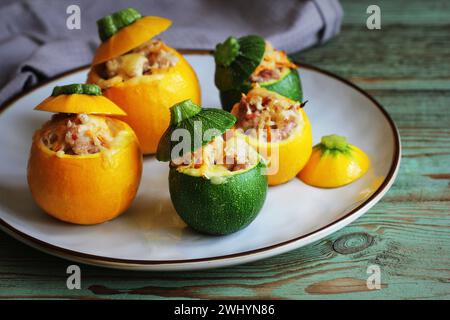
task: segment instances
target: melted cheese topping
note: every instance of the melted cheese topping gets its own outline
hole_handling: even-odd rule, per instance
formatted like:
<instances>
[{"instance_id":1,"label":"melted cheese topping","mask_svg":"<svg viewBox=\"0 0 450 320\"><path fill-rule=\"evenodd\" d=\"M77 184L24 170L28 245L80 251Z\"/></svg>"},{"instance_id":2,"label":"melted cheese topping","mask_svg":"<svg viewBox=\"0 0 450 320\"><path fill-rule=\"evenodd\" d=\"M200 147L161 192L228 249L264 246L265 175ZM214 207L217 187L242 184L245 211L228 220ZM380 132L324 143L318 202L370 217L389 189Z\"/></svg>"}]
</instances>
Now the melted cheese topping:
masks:
<instances>
[{"instance_id":1,"label":"melted cheese topping","mask_svg":"<svg viewBox=\"0 0 450 320\"><path fill-rule=\"evenodd\" d=\"M57 156L61 156L65 154L76 155L94 154L103 151L112 150L116 142L116 138L122 135L123 130L112 119L91 115L81 114L75 115L57 114L51 120L44 124L41 130L41 139L44 145L52 151L56 152Z\"/></svg>"},{"instance_id":2,"label":"melted cheese topping","mask_svg":"<svg viewBox=\"0 0 450 320\"><path fill-rule=\"evenodd\" d=\"M237 119L236 127L242 130L247 135L269 142L281 141L290 137L293 131L301 127L303 123L303 119L300 112L301 104L290 100L267 90L255 87L247 95L243 94L236 115Z\"/></svg>"},{"instance_id":3,"label":"melted cheese topping","mask_svg":"<svg viewBox=\"0 0 450 320\"><path fill-rule=\"evenodd\" d=\"M225 139L221 136L217 137L211 142L192 153L187 153L182 157L176 159L171 162L171 166L176 168L180 172L193 176L202 177L209 179L213 182L222 183L222 179L237 173L241 173L248 170L256 165L260 160L259 156L255 149L248 144L244 139L238 136L232 136L232 132L230 131L225 134Z\"/></svg>"},{"instance_id":4,"label":"melted cheese topping","mask_svg":"<svg viewBox=\"0 0 450 320\"><path fill-rule=\"evenodd\" d=\"M97 80L96 84L105 89L130 79L157 72L175 66L178 60L175 54L160 40L150 40L150 41L137 48L121 56L114 58L99 66L97 70L102 75Z\"/></svg>"},{"instance_id":5,"label":"melted cheese topping","mask_svg":"<svg viewBox=\"0 0 450 320\"><path fill-rule=\"evenodd\" d=\"M130 53L108 61L106 65L107 72L110 77L121 77L122 79L126 79L135 77L143 75L144 66L148 62L146 58L142 54L136 53Z\"/></svg>"}]
</instances>

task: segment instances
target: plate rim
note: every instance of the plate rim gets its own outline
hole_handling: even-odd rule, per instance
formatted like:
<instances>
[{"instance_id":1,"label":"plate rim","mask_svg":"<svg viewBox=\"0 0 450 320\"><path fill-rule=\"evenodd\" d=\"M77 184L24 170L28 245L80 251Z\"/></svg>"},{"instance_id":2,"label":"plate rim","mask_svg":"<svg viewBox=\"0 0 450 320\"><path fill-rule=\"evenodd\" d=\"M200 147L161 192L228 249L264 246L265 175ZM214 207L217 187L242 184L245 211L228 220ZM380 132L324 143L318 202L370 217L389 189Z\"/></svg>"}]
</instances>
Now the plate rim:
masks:
<instances>
[{"instance_id":1,"label":"plate rim","mask_svg":"<svg viewBox=\"0 0 450 320\"><path fill-rule=\"evenodd\" d=\"M85 253L62 247L53 244L34 237L23 232L17 229L0 217L0 228L8 234L18 240L34 248L56 256L71 260L75 260L100 266L120 268L120 267L171 266L173 267L190 265L194 267L200 263L212 263L229 260L231 265L235 258L250 257L256 254L268 254L277 249L281 249L298 241L313 237L315 235L330 229L346 220L354 220L360 216L353 217L362 209L373 202L378 197L384 195L392 184L397 174L401 158L401 143L399 131L394 121L384 107L372 96L367 92L355 84L344 78L331 72L309 64L299 62L293 59L300 69L305 68L325 75L341 82L359 92L367 98L376 106L387 121L392 131L394 142L394 151L389 170L384 180L371 196L344 215L323 226L303 235L267 246L250 250L229 254L209 257L175 260L147 260L116 258ZM85 65L64 72L47 79L39 84L21 92L6 100L0 107L0 115L18 100L47 85L51 82L59 80L73 74L87 69L91 65ZM189 50L178 50L187 55L207 55L213 52L209 50Z\"/></svg>"}]
</instances>

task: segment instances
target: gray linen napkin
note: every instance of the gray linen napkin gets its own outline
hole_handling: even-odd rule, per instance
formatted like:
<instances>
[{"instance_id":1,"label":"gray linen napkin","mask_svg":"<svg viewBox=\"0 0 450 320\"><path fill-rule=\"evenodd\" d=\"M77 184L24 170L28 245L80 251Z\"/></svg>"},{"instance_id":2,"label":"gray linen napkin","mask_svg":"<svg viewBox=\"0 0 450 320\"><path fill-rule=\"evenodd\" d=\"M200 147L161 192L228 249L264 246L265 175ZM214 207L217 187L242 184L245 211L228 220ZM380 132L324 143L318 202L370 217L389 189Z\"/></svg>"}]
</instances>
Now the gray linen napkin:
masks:
<instances>
[{"instance_id":1,"label":"gray linen napkin","mask_svg":"<svg viewBox=\"0 0 450 320\"><path fill-rule=\"evenodd\" d=\"M163 40L173 47L184 49L212 49L230 35L258 34L270 40L276 47L290 52L294 52L324 42L339 32L342 16L342 11L338 0L216 0L168 0L164 1L150 0L104 0L100 1L84 0L28 0L20 1L2 0L0 7L0 103L45 79L77 67L90 63L93 53L99 42L95 22L100 17L126 7L134 7L146 15L156 15L166 17L173 21L172 27L162 34ZM66 21L69 16L66 12L68 5L79 5L81 13L81 28L73 30L67 28Z\"/></svg>"}]
</instances>

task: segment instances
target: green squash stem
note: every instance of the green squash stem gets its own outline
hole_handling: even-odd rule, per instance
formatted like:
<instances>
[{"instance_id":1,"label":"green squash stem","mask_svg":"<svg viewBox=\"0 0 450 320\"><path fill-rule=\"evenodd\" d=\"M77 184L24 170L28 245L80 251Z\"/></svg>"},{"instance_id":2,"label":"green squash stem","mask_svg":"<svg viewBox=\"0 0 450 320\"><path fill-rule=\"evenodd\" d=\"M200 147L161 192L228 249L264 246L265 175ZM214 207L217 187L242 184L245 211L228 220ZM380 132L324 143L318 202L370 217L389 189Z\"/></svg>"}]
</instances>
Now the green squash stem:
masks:
<instances>
[{"instance_id":1,"label":"green squash stem","mask_svg":"<svg viewBox=\"0 0 450 320\"><path fill-rule=\"evenodd\" d=\"M141 13L133 8L127 8L102 18L97 21L97 24L99 36L102 42L106 41L108 39L120 30L125 27L133 23L142 17Z\"/></svg>"},{"instance_id":2,"label":"green squash stem","mask_svg":"<svg viewBox=\"0 0 450 320\"><path fill-rule=\"evenodd\" d=\"M330 135L324 136L321 139L321 140L320 144L316 145L322 150L322 155L327 153L334 154L340 153L349 154L351 153L351 147L349 143L347 142L347 138L345 137L334 134Z\"/></svg>"},{"instance_id":3,"label":"green squash stem","mask_svg":"<svg viewBox=\"0 0 450 320\"><path fill-rule=\"evenodd\" d=\"M100 87L94 84L68 84L70 85L59 86L55 86L52 92L52 97L58 96L64 94L64 95L73 94L81 94L99 96L97 95L102 95L102 92Z\"/></svg>"},{"instance_id":4,"label":"green squash stem","mask_svg":"<svg viewBox=\"0 0 450 320\"><path fill-rule=\"evenodd\" d=\"M201 107L198 106L191 101L193 100L186 100L172 106L170 110L171 116L170 124L173 125L177 125L181 122L196 115L197 114L201 111Z\"/></svg>"},{"instance_id":5,"label":"green squash stem","mask_svg":"<svg viewBox=\"0 0 450 320\"><path fill-rule=\"evenodd\" d=\"M221 43L216 46L215 55L214 55L216 63L227 67L231 65L231 64L239 54L239 50L240 46L237 38L233 37L230 37L226 39L224 43Z\"/></svg>"}]
</instances>

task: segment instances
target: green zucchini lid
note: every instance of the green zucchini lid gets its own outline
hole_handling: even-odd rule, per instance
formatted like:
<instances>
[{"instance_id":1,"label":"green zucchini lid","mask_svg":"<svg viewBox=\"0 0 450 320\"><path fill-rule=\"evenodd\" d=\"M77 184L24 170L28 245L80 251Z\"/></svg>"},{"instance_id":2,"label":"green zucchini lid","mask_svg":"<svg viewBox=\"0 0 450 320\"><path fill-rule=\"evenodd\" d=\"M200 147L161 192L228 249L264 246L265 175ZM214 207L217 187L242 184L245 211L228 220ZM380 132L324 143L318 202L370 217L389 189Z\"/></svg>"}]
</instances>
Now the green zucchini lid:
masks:
<instances>
[{"instance_id":1,"label":"green zucchini lid","mask_svg":"<svg viewBox=\"0 0 450 320\"><path fill-rule=\"evenodd\" d=\"M102 42L106 41L108 39L120 30L125 27L133 23L142 17L141 13L137 10L131 7L113 13L97 20L97 24L99 36Z\"/></svg>"},{"instance_id":2,"label":"green zucchini lid","mask_svg":"<svg viewBox=\"0 0 450 320\"><path fill-rule=\"evenodd\" d=\"M235 124L236 120L235 116L223 110L211 108L202 108L194 103L189 99L176 104L170 108L171 119L170 124L164 133L159 142L156 156L159 161L171 161L171 153L175 145L182 142L176 141L172 141L172 135L176 129L186 129L191 141L190 152L194 151L213 140L217 137L221 135ZM207 131L211 133L206 136L203 134Z\"/></svg>"},{"instance_id":3,"label":"green zucchini lid","mask_svg":"<svg viewBox=\"0 0 450 320\"><path fill-rule=\"evenodd\" d=\"M265 51L265 41L262 37L255 35L250 35L239 38L230 37L223 42L217 45L214 55L216 64L215 83L219 90L227 90L235 88L240 85L243 81L247 80L261 62Z\"/></svg>"}]
</instances>

